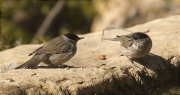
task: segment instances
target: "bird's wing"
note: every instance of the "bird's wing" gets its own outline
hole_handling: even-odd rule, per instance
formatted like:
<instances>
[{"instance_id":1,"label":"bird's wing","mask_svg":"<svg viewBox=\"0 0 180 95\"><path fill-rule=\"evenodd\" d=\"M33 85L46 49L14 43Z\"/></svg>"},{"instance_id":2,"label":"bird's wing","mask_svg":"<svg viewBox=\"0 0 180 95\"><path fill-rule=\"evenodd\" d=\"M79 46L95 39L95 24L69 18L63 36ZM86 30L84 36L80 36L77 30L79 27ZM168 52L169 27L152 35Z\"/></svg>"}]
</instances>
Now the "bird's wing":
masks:
<instances>
[{"instance_id":1,"label":"bird's wing","mask_svg":"<svg viewBox=\"0 0 180 95\"><path fill-rule=\"evenodd\" d=\"M134 42L134 38L133 40L130 35L121 35L123 36L119 36L118 38L122 46L126 48L126 49L131 46Z\"/></svg>"},{"instance_id":2,"label":"bird's wing","mask_svg":"<svg viewBox=\"0 0 180 95\"><path fill-rule=\"evenodd\" d=\"M30 60L23 64L15 68L16 69L24 69L22 68L27 69L36 69L40 62L46 58L47 56L47 54L44 54L40 55L34 55Z\"/></svg>"},{"instance_id":3,"label":"bird's wing","mask_svg":"<svg viewBox=\"0 0 180 95\"><path fill-rule=\"evenodd\" d=\"M39 48L37 49L33 52L30 54L32 54L36 53L34 54L40 54L44 53L49 54L58 54L68 52L70 49L71 51L72 45L66 43L61 36L59 37L57 37L49 41Z\"/></svg>"}]
</instances>

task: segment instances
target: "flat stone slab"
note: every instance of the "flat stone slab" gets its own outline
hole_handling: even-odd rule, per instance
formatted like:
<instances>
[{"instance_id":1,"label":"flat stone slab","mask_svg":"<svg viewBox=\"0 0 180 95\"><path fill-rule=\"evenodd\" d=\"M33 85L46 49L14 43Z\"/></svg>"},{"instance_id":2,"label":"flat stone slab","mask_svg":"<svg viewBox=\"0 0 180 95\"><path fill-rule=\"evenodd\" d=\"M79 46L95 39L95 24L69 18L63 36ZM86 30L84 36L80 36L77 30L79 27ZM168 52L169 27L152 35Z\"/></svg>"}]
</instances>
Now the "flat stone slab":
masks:
<instances>
[{"instance_id":1,"label":"flat stone slab","mask_svg":"<svg viewBox=\"0 0 180 95\"><path fill-rule=\"evenodd\" d=\"M61 94L134 94L141 93L144 91L149 91L153 86L160 85L169 80L178 77L178 67L180 67L180 58L179 54L180 48L179 49L180 41L180 29L179 25L180 19L180 15L159 19L129 28L127 29L134 32L142 32L146 31L150 28L150 32L146 33L151 37L153 44L151 51L148 55L142 58L138 59L132 59L138 68L131 64L129 60L124 56L120 56L120 46L110 41L105 40L101 42L102 31L81 35L78 36L86 38L78 42L77 47L77 52L75 56L69 61L59 68L46 68L41 62L40 68L36 69L25 69L11 70L7 72L0 73L0 94L4 95L9 94L56 94L54 95ZM24 45L18 46L14 48L0 52L0 66L3 67L3 62L6 67L12 62L16 62L17 66L24 63L32 57L27 55L42 45L36 44L32 44L30 45ZM105 31L104 38L112 38L118 35L130 34L131 32L116 29L112 30ZM106 59L102 60L98 59L98 55L106 55ZM68 65L69 69L65 70L64 67L67 67Z\"/></svg>"}]
</instances>

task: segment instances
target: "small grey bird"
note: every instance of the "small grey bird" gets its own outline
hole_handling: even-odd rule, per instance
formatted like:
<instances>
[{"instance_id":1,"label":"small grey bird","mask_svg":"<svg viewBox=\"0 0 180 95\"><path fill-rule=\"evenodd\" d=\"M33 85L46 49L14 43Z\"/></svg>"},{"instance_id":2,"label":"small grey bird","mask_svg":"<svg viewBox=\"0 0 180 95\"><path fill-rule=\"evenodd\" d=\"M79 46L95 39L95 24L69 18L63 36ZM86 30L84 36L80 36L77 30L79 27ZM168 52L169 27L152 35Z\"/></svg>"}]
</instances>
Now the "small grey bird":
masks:
<instances>
[{"instance_id":1,"label":"small grey bird","mask_svg":"<svg viewBox=\"0 0 180 95\"><path fill-rule=\"evenodd\" d=\"M116 38L103 38L106 40L110 40L118 44L120 44L121 48L121 51L122 55L129 57L138 58L140 58L146 55L150 52L152 45L152 41L151 39L147 34L139 32L134 32L136 33L132 33L128 35L124 35L118 36L118 34ZM148 31L150 30L146 31L146 32L150 32Z\"/></svg>"},{"instance_id":2,"label":"small grey bird","mask_svg":"<svg viewBox=\"0 0 180 95\"><path fill-rule=\"evenodd\" d=\"M47 42L42 46L37 49L31 53L30 52L29 56L35 54L30 60L23 64L15 68L16 69L23 69L21 68L28 69L36 69L38 66L40 62L45 62L43 63L47 64L52 67L55 67L64 63L71 59L76 53L77 49L76 45L78 41L79 40L85 38L83 37L78 37L77 35L70 33L68 34L62 35L51 40Z\"/></svg>"}]
</instances>

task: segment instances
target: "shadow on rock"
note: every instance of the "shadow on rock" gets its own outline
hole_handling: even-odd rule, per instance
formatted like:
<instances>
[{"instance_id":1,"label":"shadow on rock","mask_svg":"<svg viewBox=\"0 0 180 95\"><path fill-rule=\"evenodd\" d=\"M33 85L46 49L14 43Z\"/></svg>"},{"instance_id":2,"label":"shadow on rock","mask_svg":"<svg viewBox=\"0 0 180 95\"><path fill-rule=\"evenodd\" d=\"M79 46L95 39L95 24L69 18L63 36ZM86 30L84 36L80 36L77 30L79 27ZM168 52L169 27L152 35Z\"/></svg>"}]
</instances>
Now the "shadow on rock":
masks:
<instances>
[{"instance_id":1,"label":"shadow on rock","mask_svg":"<svg viewBox=\"0 0 180 95\"><path fill-rule=\"evenodd\" d=\"M139 64L144 65L140 67L143 69L136 71L138 72L133 71L133 72L128 69L124 69L124 71L123 73L128 75L129 76L133 79L133 83L137 85L136 86L135 88L137 92L134 92L139 94L143 92L138 92L139 91L144 91L147 95L147 93L151 92L152 88L151 87L155 86L159 86L163 85L163 83L169 80L176 78L178 75L178 68L173 64L172 63L172 58L166 59L160 56L153 54L149 54L141 58L134 58L130 59L134 62L138 62L135 64Z\"/></svg>"},{"instance_id":2,"label":"shadow on rock","mask_svg":"<svg viewBox=\"0 0 180 95\"><path fill-rule=\"evenodd\" d=\"M173 79L177 77L178 73L178 69L174 64L173 65L171 61L173 57L170 58L166 60L166 59L160 56L159 56L151 53L147 55L142 58L132 58L132 60L144 66L144 70L142 71L146 72L147 70L145 69L149 69L156 73L157 74L153 77L156 78L157 78L157 81L158 79L161 84L161 81L167 81L169 79ZM166 77L166 79L160 79L158 78L163 78ZM142 73L141 74L139 73L141 77Z\"/></svg>"}]
</instances>

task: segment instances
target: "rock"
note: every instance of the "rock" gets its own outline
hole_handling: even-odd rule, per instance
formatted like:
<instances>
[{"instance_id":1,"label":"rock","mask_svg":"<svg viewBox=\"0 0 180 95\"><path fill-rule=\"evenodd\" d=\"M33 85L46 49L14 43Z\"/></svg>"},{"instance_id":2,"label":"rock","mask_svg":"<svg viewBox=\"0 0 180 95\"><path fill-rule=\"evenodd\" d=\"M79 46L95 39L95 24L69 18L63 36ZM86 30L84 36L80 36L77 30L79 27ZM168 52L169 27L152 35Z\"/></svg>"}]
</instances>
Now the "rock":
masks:
<instances>
[{"instance_id":1,"label":"rock","mask_svg":"<svg viewBox=\"0 0 180 95\"><path fill-rule=\"evenodd\" d=\"M134 67L125 56L119 57L120 53L120 46L110 41L101 41L102 31L83 35L78 35L86 38L80 41L79 41L77 46L78 50L76 55L68 62L64 63L65 67L69 66L69 70L65 70L64 67L56 68L49 68L27 69L10 70L9 72L0 73L0 94L4 95L9 94L56 94L54 95L61 94L135 94L140 93L144 91L149 91L152 87L157 85L161 85L165 82L178 76L178 71L180 66L179 45L180 45L179 38L180 29L179 25L180 15L175 15L167 18L159 19L129 28L127 29L136 32L143 32L150 29L150 33L146 33L151 37L153 44L150 54L140 59L132 59L139 68ZM4 65L7 66L11 63L15 61L18 65L22 64L31 58L33 56L28 56L28 54L42 45L32 45L24 45L0 52L1 57L0 58L1 68L3 63L7 63ZM117 35L129 34L130 32L114 29L116 30L106 31L105 32L104 38L111 38ZM98 59L98 55L106 55L106 59L102 60Z\"/></svg>"}]
</instances>

